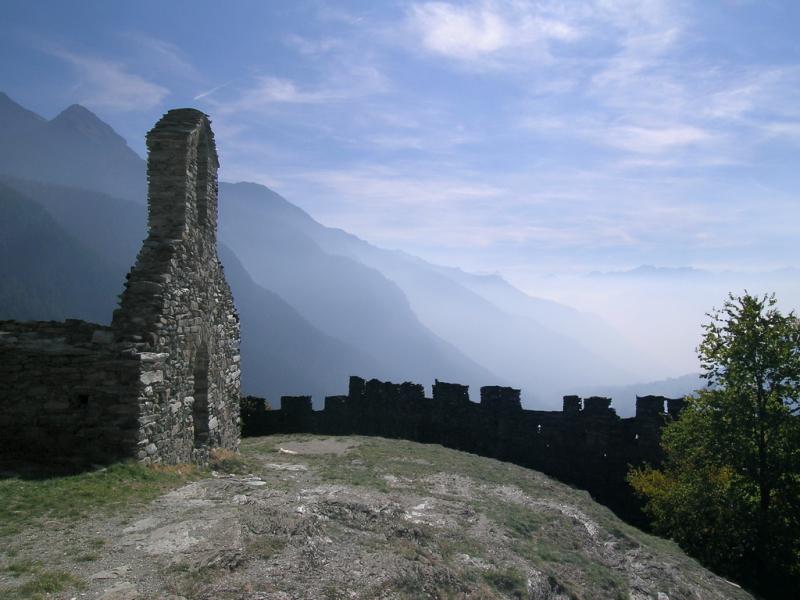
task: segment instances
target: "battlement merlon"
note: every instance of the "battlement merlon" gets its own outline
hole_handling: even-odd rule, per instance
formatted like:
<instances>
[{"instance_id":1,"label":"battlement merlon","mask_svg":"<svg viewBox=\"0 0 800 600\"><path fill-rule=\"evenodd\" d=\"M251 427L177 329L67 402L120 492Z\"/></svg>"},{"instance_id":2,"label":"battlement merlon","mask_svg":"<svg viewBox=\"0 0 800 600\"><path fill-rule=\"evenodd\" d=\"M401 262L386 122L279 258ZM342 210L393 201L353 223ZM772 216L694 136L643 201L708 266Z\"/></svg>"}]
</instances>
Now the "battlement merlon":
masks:
<instances>
[{"instance_id":1,"label":"battlement merlon","mask_svg":"<svg viewBox=\"0 0 800 600\"><path fill-rule=\"evenodd\" d=\"M495 386L484 386L480 388L480 406L485 409L493 412L506 414L520 412L522 409L520 397L521 390L509 387Z\"/></svg>"},{"instance_id":2,"label":"battlement merlon","mask_svg":"<svg viewBox=\"0 0 800 600\"><path fill-rule=\"evenodd\" d=\"M583 410L584 414L607 415L616 415L616 411L611 406L611 398L604 397L592 396L584 399L584 408Z\"/></svg>"},{"instance_id":3,"label":"battlement merlon","mask_svg":"<svg viewBox=\"0 0 800 600\"><path fill-rule=\"evenodd\" d=\"M455 405L460 405L469 406L471 403L468 392L469 386L460 384L442 382L436 379L432 389L433 395L433 400L442 406Z\"/></svg>"},{"instance_id":4,"label":"battlement merlon","mask_svg":"<svg viewBox=\"0 0 800 600\"><path fill-rule=\"evenodd\" d=\"M366 383L364 379L360 377L356 376L350 376L349 380L348 397L351 401L356 401L362 398L365 392L365 387Z\"/></svg>"},{"instance_id":5,"label":"battlement merlon","mask_svg":"<svg viewBox=\"0 0 800 600\"><path fill-rule=\"evenodd\" d=\"M686 398L666 398L667 406L667 412L672 419L677 419L686 406Z\"/></svg>"},{"instance_id":6,"label":"battlement merlon","mask_svg":"<svg viewBox=\"0 0 800 600\"><path fill-rule=\"evenodd\" d=\"M668 398L663 396L651 395L646 396L636 396L636 417L642 419L653 419L660 418L667 414L674 418L678 417L685 406L685 398Z\"/></svg>"},{"instance_id":7,"label":"battlement merlon","mask_svg":"<svg viewBox=\"0 0 800 600\"><path fill-rule=\"evenodd\" d=\"M571 415L575 415L580 413L582 409L582 400L579 396L575 395L568 395L563 397L563 413Z\"/></svg>"}]
</instances>

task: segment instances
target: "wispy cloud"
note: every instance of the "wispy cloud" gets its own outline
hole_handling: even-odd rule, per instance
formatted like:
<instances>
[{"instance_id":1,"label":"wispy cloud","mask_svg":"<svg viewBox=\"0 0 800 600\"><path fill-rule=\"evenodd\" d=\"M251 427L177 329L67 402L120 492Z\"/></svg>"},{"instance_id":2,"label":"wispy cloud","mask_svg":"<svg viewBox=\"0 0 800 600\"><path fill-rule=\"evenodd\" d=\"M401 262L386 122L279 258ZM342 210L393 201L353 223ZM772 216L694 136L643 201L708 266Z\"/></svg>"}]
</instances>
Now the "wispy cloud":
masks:
<instances>
[{"instance_id":1,"label":"wispy cloud","mask_svg":"<svg viewBox=\"0 0 800 600\"><path fill-rule=\"evenodd\" d=\"M687 125L676 125L674 126L652 126L648 127L632 126L610 127L601 132L597 132L605 143L636 153L653 154L671 150L680 147L694 145L711 140L713 136L703 129Z\"/></svg>"},{"instance_id":2,"label":"wispy cloud","mask_svg":"<svg viewBox=\"0 0 800 600\"><path fill-rule=\"evenodd\" d=\"M639 168L668 169L729 164L744 164L759 144L775 136L791 138L791 124L800 120L800 76L797 65L732 64L728 58L697 51L698 26L684 6L662 2L597 1L563 3L559 18L581 34L578 45L567 52L551 52L551 61L523 74L508 72L509 81L528 90L525 103L536 107L534 111L519 106L517 123L527 132L550 139L590 140L594 145L640 157L624 161ZM559 2L541 2L553 12Z\"/></svg>"},{"instance_id":3,"label":"wispy cloud","mask_svg":"<svg viewBox=\"0 0 800 600\"><path fill-rule=\"evenodd\" d=\"M330 171L304 172L303 177L329 189L357 204L366 199L373 205L398 206L412 206L442 204L450 206L464 202L472 203L476 200L487 201L503 194L503 188L487 183L439 177L431 174L411 176L390 168L371 167L344 171Z\"/></svg>"},{"instance_id":4,"label":"wispy cloud","mask_svg":"<svg viewBox=\"0 0 800 600\"><path fill-rule=\"evenodd\" d=\"M218 91L225 88L230 85L233 81L229 81L221 84L199 93L192 98L195 100L199 100L210 96L214 94Z\"/></svg>"},{"instance_id":5,"label":"wispy cloud","mask_svg":"<svg viewBox=\"0 0 800 600\"><path fill-rule=\"evenodd\" d=\"M266 76L257 78L256 85L246 91L240 101L238 108L243 109L250 109L257 108L265 104L276 103L301 104L313 104L340 100L346 97L344 91L330 88L312 89L301 89L294 81L277 77Z\"/></svg>"},{"instance_id":6,"label":"wispy cloud","mask_svg":"<svg viewBox=\"0 0 800 600\"><path fill-rule=\"evenodd\" d=\"M781 122L769 122L765 124L764 129L767 135L776 137L785 138L796 142L800 142L800 121L785 121Z\"/></svg>"},{"instance_id":7,"label":"wispy cloud","mask_svg":"<svg viewBox=\"0 0 800 600\"><path fill-rule=\"evenodd\" d=\"M244 117L266 111L277 106L306 105L318 105L348 101L386 91L388 84L382 73L372 65L348 65L347 70L335 70L322 82L316 85L310 84L301 84L292 79L268 75L259 75L249 79L250 84L239 86L221 86L198 96L205 99L223 87L229 87L229 93L224 99L215 103L216 109L222 114L238 114Z\"/></svg>"},{"instance_id":8,"label":"wispy cloud","mask_svg":"<svg viewBox=\"0 0 800 600\"><path fill-rule=\"evenodd\" d=\"M169 93L168 89L132 72L123 64L96 56L86 55L58 48L51 50L51 54L69 64L77 71L79 78L76 88L81 96L81 101L89 106L119 111L147 110L159 105Z\"/></svg>"},{"instance_id":9,"label":"wispy cloud","mask_svg":"<svg viewBox=\"0 0 800 600\"><path fill-rule=\"evenodd\" d=\"M133 43L141 62L147 65L149 70L155 70L185 79L201 79L201 74L192 63L185 53L177 45L154 36L141 32L127 32L120 34L120 37Z\"/></svg>"},{"instance_id":10,"label":"wispy cloud","mask_svg":"<svg viewBox=\"0 0 800 600\"><path fill-rule=\"evenodd\" d=\"M535 5L515 2L484 2L469 4L454 4L443 2L426 2L412 5L408 12L408 25L427 51L449 58L476 64L479 60L483 65L496 64L495 59L509 59L509 51L525 50L530 60L548 57L547 44L551 41L571 41L581 37L580 31L567 22L540 14Z\"/></svg>"},{"instance_id":11,"label":"wispy cloud","mask_svg":"<svg viewBox=\"0 0 800 600\"><path fill-rule=\"evenodd\" d=\"M411 21L418 31L426 48L434 52L453 58L470 59L485 54L495 52L511 44L512 36L511 27L499 15L485 7L463 8L444 3L429 3L412 7Z\"/></svg>"},{"instance_id":12,"label":"wispy cloud","mask_svg":"<svg viewBox=\"0 0 800 600\"><path fill-rule=\"evenodd\" d=\"M328 37L319 39L301 36L292 32L285 37L285 41L287 45L302 54L309 56L322 55L343 47L347 44L339 38Z\"/></svg>"},{"instance_id":13,"label":"wispy cloud","mask_svg":"<svg viewBox=\"0 0 800 600\"><path fill-rule=\"evenodd\" d=\"M220 86L198 95L195 100L204 99L213 105L216 113L237 117L244 120L282 106L305 105L316 105L342 101L348 98L348 91L340 88L329 88L323 87L313 88L299 85L293 80L271 76L256 76L249 85L234 89L229 87L229 93L219 100L214 93L227 86Z\"/></svg>"}]
</instances>

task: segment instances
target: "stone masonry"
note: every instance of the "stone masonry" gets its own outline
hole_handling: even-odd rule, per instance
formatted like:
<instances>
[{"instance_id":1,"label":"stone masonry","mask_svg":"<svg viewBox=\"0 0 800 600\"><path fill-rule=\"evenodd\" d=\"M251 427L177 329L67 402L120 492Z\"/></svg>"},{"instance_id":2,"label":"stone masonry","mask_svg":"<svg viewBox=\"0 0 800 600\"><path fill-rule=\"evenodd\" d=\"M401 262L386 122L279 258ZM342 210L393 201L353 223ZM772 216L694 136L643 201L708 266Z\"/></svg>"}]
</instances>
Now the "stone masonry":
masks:
<instances>
[{"instance_id":1,"label":"stone masonry","mask_svg":"<svg viewBox=\"0 0 800 600\"><path fill-rule=\"evenodd\" d=\"M216 251L218 159L208 116L190 108L169 111L148 134L149 234L129 275L110 327L72 320L61 323L0 321L0 427L5 434L0 439L0 453L9 456L103 462L130 456L144 462L172 463L204 460L210 447L237 449L239 440L239 319Z\"/></svg>"},{"instance_id":2,"label":"stone masonry","mask_svg":"<svg viewBox=\"0 0 800 600\"><path fill-rule=\"evenodd\" d=\"M242 405L243 431L244 436L278 433L314 433L330 435L371 435L437 444L511 462L540 471L587 490L598 500L633 522L639 522L639 505L625 479L630 465L659 464L662 459L660 444L661 431L666 419L677 417L685 401L657 396L637 397L635 417L623 419L616 414L609 398L564 396L562 411L525 410L521 407L520 390L508 387L490 386L480 388L480 403L470 401L467 386L435 381L432 398L426 398L423 386L412 383L397 384L351 377L348 395L326 397L324 410L314 411L309 396L282 397L279 410L266 410L266 404L252 399Z\"/></svg>"}]
</instances>

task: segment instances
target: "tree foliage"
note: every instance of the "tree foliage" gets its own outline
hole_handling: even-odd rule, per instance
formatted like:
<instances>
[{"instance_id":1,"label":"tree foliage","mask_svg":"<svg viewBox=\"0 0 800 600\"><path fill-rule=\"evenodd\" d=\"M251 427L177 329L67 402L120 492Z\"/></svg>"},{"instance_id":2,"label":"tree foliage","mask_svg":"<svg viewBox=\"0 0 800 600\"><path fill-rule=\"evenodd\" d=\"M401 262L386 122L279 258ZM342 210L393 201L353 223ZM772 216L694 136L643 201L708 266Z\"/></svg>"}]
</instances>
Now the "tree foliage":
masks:
<instances>
[{"instance_id":1,"label":"tree foliage","mask_svg":"<svg viewBox=\"0 0 800 600\"><path fill-rule=\"evenodd\" d=\"M775 296L756 297L746 293L740 297L730 296L721 310L711 312L698 352L708 387L687 400L687 406L680 418L667 424L661 437L666 459L660 468L645 467L632 470L628 478L635 491L645 499L645 510L657 532L673 538L688 551L716 571L776 597L790 589L800 589L800 405L800 321L794 313L784 314L777 310Z\"/></svg>"}]
</instances>

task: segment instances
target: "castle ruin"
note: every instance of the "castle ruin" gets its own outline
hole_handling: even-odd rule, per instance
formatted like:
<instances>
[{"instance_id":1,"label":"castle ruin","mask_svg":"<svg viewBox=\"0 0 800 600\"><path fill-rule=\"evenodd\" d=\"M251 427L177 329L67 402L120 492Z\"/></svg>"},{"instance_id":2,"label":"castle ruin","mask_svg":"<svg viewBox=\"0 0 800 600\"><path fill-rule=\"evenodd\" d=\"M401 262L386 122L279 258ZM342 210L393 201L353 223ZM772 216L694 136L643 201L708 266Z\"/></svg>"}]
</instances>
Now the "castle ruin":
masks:
<instances>
[{"instance_id":1,"label":"castle ruin","mask_svg":"<svg viewBox=\"0 0 800 600\"><path fill-rule=\"evenodd\" d=\"M168 111L148 134L148 235L130 272L110 327L76 320L61 322L0 322L0 455L34 460L103 463L129 457L148 463L204 462L211 447L238 448L241 410L244 434L302 433L374 435L442 445L531 467L590 491L596 498L629 518L635 517L638 505L624 481L630 465L661 462L660 434L666 415L677 416L684 401L651 396L637 398L635 418L619 419L607 398L565 396L562 411L522 410L519 390L497 386L481 387L480 403L470 402L467 386L436 381L431 398L426 398L421 384L397 384L351 377L347 396L328 396L323 411L313 411L310 396L283 397L281 410L267 411L264 402L240 401L239 320L216 250L218 158L208 116L191 108Z\"/></svg>"},{"instance_id":2,"label":"castle ruin","mask_svg":"<svg viewBox=\"0 0 800 600\"><path fill-rule=\"evenodd\" d=\"M127 457L150 463L202 462L211 447L237 449L239 441L239 319L216 251L218 162L214 138L207 115L193 109L175 109L164 115L147 135L148 235L129 274L110 327L76 320L61 322L28 322L0 321L0 454L38 459L104 462Z\"/></svg>"},{"instance_id":3,"label":"castle ruin","mask_svg":"<svg viewBox=\"0 0 800 600\"><path fill-rule=\"evenodd\" d=\"M310 396L284 396L279 410L268 410L263 400L248 397L242 404L243 432L244 436L283 433L312 433L330 435L368 435L439 444L452 448L506 461L537 470L589 491L596 500L612 508L620 515L635 522L640 518L640 504L625 481L629 467L645 464L657 465L662 461L661 430L667 419L677 417L684 406L684 400L652 396L637 397L635 417L621 419L613 409L609 398L564 396L562 412L522 409L519 389L496 386L481 387L479 404L470 400L467 386L436 381L432 389L432 398L426 398L423 386L415 383L395 383L351 377L348 395L326 397L323 410L314 411Z\"/></svg>"}]
</instances>

